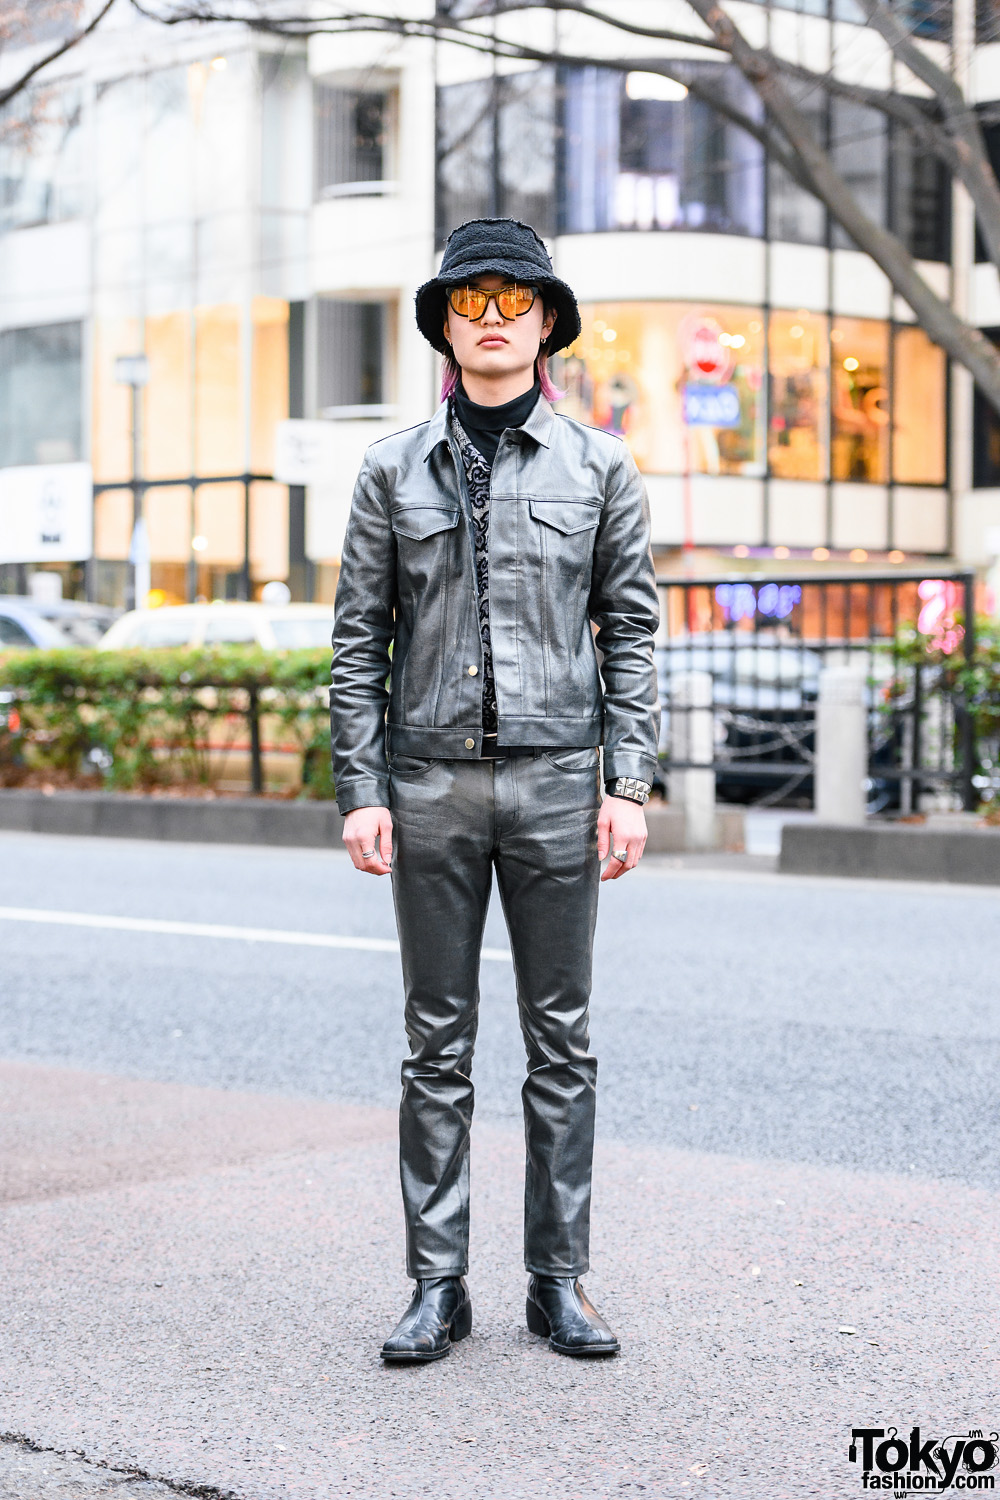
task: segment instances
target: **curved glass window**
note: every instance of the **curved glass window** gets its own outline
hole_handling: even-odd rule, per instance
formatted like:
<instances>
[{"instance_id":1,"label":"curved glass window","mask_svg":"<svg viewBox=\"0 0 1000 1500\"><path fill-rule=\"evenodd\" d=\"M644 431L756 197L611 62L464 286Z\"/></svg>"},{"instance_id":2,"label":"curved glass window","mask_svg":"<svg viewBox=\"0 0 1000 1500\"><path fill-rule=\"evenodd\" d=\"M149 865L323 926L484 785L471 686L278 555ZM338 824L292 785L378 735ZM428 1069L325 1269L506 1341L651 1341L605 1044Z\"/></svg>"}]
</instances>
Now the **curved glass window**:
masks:
<instances>
[{"instance_id":1,"label":"curved glass window","mask_svg":"<svg viewBox=\"0 0 1000 1500\"><path fill-rule=\"evenodd\" d=\"M560 182L560 232L589 232L619 229L692 229L760 236L763 232L763 152L760 145L693 93L676 100L629 97L627 75L594 66L561 72L563 124ZM677 70L693 86L704 85L754 118L760 111L753 92L733 67L688 63Z\"/></svg>"},{"instance_id":2,"label":"curved glass window","mask_svg":"<svg viewBox=\"0 0 1000 1500\"><path fill-rule=\"evenodd\" d=\"M762 474L765 468L762 420L763 324L759 310L726 305L636 302L587 305L581 308L582 335L566 353L556 379L568 392L559 409L592 424L624 435L639 467L646 472L677 473L686 469L705 474ZM685 409L699 417L696 425L681 420ZM713 410L724 422L711 426Z\"/></svg>"},{"instance_id":3,"label":"curved glass window","mask_svg":"<svg viewBox=\"0 0 1000 1500\"><path fill-rule=\"evenodd\" d=\"M771 473L777 477L809 480L825 478L827 470L828 421L828 354L827 317L803 312L774 311L769 319L769 360L770 406L768 425L768 460Z\"/></svg>"},{"instance_id":4,"label":"curved glass window","mask_svg":"<svg viewBox=\"0 0 1000 1500\"><path fill-rule=\"evenodd\" d=\"M837 318L831 330L832 412L832 477L837 480L884 482L888 479L890 420L888 380L888 324L880 320Z\"/></svg>"},{"instance_id":5,"label":"curved glass window","mask_svg":"<svg viewBox=\"0 0 1000 1500\"><path fill-rule=\"evenodd\" d=\"M919 327L907 325L894 329L895 349L890 362L890 324L881 320L837 318L803 311L774 310L769 314L765 348L764 309L735 305L639 301L583 304L581 336L557 362L553 377L567 391L558 408L568 415L624 436L641 471L658 474L770 475L779 480L920 484L939 486L946 482L946 358ZM981 441L976 475L986 473L990 452Z\"/></svg>"}]
</instances>

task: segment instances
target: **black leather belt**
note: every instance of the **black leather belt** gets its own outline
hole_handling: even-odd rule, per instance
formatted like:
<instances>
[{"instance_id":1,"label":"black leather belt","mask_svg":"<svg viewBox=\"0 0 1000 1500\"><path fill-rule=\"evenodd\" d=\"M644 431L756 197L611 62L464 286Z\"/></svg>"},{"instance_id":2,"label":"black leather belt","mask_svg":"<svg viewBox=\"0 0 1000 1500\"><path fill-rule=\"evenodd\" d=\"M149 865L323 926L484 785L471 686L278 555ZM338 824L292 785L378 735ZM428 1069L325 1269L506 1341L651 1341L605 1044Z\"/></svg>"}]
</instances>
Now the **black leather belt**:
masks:
<instances>
[{"instance_id":1,"label":"black leather belt","mask_svg":"<svg viewBox=\"0 0 1000 1500\"><path fill-rule=\"evenodd\" d=\"M484 735L480 758L504 758L513 757L536 756L542 752L539 747L519 746L502 748L488 742L496 740L496 736Z\"/></svg>"}]
</instances>

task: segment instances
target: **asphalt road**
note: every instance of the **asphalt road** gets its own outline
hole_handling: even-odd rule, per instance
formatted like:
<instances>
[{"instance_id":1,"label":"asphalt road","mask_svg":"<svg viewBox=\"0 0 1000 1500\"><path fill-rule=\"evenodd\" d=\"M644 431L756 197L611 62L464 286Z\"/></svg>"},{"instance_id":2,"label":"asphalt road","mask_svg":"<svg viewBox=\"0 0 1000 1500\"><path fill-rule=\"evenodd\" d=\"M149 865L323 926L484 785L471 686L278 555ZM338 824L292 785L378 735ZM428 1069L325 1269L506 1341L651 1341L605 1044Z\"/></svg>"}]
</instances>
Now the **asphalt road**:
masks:
<instances>
[{"instance_id":1,"label":"asphalt road","mask_svg":"<svg viewBox=\"0 0 1000 1500\"><path fill-rule=\"evenodd\" d=\"M599 1061L599 1127L606 1138L777 1159L926 1173L992 1188L1000 1187L1000 983L1000 892L954 888L799 880L677 868L650 860L640 872L602 887L592 1008L592 1044ZM129 1076L396 1107L404 1040L397 955L1 922L6 1000L0 1012L0 1056L108 1070ZM0 834L0 905L388 939L395 937L389 879L358 876L342 853L136 843ZM519 1119L523 1057L510 966L493 961L483 966L480 1030L474 1069L479 1119L515 1124ZM495 899L487 928L486 945L506 948L506 931Z\"/></svg>"},{"instance_id":2,"label":"asphalt road","mask_svg":"<svg viewBox=\"0 0 1000 1500\"><path fill-rule=\"evenodd\" d=\"M602 889L591 1027L600 1070L593 1269L585 1284L624 1342L620 1359L598 1367L558 1358L524 1330L520 1239L522 1050L501 913L491 912L483 971L473 1166L474 1334L438 1367L384 1371L376 1348L406 1302L393 1134L404 1040L389 881L357 876L343 854L0 835L0 1091L5 1095L0 1270L8 1315L0 1326L0 1433L39 1445L0 1443L0 1495L21 1500L181 1492L255 1500L435 1495L440 1500L603 1500L624 1495L767 1497L861 1494L861 1473L846 1460L851 1425L923 1426L925 1436L996 1427L996 1248L1000 1217L997 1129L1000 1100L1000 894L981 889L809 880L659 861ZM3 915L12 909L50 914L43 923Z\"/></svg>"}]
</instances>

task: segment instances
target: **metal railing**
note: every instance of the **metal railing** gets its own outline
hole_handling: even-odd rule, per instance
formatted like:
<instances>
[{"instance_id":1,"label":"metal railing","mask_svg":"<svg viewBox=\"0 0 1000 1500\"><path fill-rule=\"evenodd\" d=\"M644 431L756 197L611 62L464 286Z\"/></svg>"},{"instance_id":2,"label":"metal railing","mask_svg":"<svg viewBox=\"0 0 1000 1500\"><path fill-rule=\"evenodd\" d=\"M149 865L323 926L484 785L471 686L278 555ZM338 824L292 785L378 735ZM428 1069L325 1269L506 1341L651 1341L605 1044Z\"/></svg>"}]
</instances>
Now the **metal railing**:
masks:
<instances>
[{"instance_id":1,"label":"metal railing","mask_svg":"<svg viewBox=\"0 0 1000 1500\"><path fill-rule=\"evenodd\" d=\"M748 574L706 578L658 577L662 621L656 649L661 711L661 756L664 772L712 766L720 797L766 805L789 800L813 800L816 707L821 669L831 665L860 667L866 680L870 811L916 812L928 792L943 792L969 810L977 807L975 726L960 693L951 688L937 660L953 654L970 661L975 650L975 576L972 572L904 573L898 571L858 575ZM713 760L683 758L689 739L681 716L693 712L692 681L699 707L711 706L714 739ZM933 650L923 664L902 638L909 625L930 641Z\"/></svg>"}]
</instances>

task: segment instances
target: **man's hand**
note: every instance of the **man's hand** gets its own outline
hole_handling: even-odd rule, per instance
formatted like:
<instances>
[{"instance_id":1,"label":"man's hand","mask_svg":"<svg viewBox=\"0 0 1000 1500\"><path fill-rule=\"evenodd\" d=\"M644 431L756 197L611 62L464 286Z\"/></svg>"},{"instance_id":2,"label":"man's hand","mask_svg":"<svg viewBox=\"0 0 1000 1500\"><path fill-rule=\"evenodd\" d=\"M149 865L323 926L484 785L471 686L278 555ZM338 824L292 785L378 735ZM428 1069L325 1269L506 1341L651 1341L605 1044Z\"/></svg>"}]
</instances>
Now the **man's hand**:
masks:
<instances>
[{"instance_id":1,"label":"man's hand","mask_svg":"<svg viewBox=\"0 0 1000 1500\"><path fill-rule=\"evenodd\" d=\"M390 873L392 854L392 822L389 809L385 807L365 807L354 810L345 816L343 840L357 870L376 875Z\"/></svg>"},{"instance_id":2,"label":"man's hand","mask_svg":"<svg viewBox=\"0 0 1000 1500\"><path fill-rule=\"evenodd\" d=\"M612 857L601 877L601 882L618 878L638 864L646 844L647 832L643 806L631 800L607 795L602 804L598 821L598 855L602 862L611 851ZM621 862L614 858L614 851L627 851L627 858Z\"/></svg>"}]
</instances>

